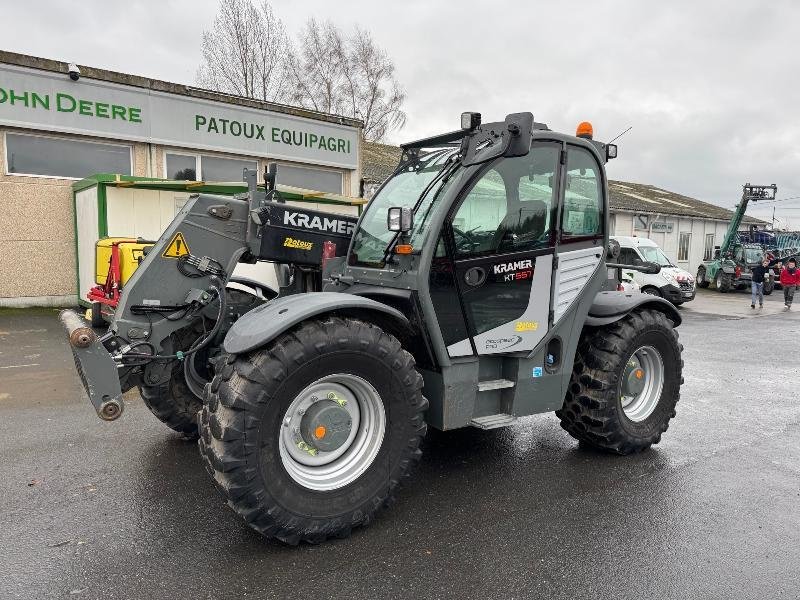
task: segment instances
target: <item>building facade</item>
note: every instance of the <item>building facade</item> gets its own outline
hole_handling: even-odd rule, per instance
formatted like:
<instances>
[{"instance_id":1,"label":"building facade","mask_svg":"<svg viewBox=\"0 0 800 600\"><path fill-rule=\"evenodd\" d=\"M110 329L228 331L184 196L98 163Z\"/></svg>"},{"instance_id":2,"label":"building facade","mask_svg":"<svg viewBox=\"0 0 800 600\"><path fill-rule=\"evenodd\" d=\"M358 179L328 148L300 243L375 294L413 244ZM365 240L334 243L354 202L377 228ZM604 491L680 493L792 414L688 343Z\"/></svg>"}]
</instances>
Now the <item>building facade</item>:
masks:
<instances>
[{"instance_id":1,"label":"building facade","mask_svg":"<svg viewBox=\"0 0 800 600\"><path fill-rule=\"evenodd\" d=\"M734 212L724 208L650 185L617 181L609 181L609 190L611 211L610 218L610 231L612 235L636 236L649 238L656 242L678 266L695 275L701 262L713 257L714 249L721 245ZM740 229L745 230L752 226L763 229L768 223L745 215Z\"/></svg>"},{"instance_id":2,"label":"building facade","mask_svg":"<svg viewBox=\"0 0 800 600\"><path fill-rule=\"evenodd\" d=\"M68 63L0 51L0 203L5 209L0 217L0 305L67 304L75 302L75 226L71 183L98 172L170 179L241 182L244 167L262 172L267 162L278 162L278 183L358 197L360 186L361 123L351 119L216 93L187 86L82 66L77 80L70 76Z\"/></svg>"}]
</instances>

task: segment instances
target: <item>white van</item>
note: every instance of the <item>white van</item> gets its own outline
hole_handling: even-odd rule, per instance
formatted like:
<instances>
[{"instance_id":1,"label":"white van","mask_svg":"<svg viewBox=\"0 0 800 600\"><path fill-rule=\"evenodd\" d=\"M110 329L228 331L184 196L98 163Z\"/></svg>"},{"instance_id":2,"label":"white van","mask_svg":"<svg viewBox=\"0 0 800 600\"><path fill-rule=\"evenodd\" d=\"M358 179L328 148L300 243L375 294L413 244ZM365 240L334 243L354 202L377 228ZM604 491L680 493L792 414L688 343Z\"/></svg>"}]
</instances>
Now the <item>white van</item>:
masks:
<instances>
[{"instance_id":1,"label":"white van","mask_svg":"<svg viewBox=\"0 0 800 600\"><path fill-rule=\"evenodd\" d=\"M636 265L645 262L658 263L661 267L661 271L657 274L647 274L636 271L632 271L634 280L640 286L642 293L663 297L675 305L679 305L694 299L696 292L694 277L688 272L676 266L655 242L646 238L626 236L610 236L620 244L621 249L619 263Z\"/></svg>"}]
</instances>

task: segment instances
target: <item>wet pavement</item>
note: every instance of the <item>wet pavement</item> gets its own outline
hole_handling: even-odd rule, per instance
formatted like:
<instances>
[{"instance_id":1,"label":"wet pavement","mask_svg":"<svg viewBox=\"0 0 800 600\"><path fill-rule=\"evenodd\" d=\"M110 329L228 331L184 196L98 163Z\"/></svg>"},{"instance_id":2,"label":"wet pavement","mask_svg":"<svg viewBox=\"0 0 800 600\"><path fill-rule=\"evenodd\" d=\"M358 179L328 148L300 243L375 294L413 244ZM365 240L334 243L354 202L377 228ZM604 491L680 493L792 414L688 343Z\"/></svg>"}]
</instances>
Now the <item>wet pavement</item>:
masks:
<instances>
[{"instance_id":1,"label":"wet pavement","mask_svg":"<svg viewBox=\"0 0 800 600\"><path fill-rule=\"evenodd\" d=\"M711 306L686 304L680 334L685 347L685 381L677 415L661 444L638 456L614 457L583 450L561 430L553 414L526 418L510 429L491 432L464 430L430 437L421 465L399 494L396 506L346 540L293 548L261 539L222 503L199 461L195 445L182 440L154 419L133 393L121 421L102 423L84 398L54 311L0 312L0 599L323 598L792 598L800 597L800 363L800 312L747 318L705 292Z\"/></svg>"}]
</instances>

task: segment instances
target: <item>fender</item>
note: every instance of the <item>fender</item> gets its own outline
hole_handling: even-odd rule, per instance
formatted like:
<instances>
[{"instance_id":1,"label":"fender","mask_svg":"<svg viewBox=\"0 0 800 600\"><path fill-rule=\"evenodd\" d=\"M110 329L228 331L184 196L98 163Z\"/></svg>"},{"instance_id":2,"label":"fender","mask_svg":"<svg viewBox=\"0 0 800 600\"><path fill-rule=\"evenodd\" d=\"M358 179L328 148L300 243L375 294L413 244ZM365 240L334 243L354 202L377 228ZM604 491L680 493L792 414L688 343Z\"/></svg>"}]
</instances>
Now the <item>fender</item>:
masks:
<instances>
[{"instance_id":1,"label":"fender","mask_svg":"<svg viewBox=\"0 0 800 600\"><path fill-rule=\"evenodd\" d=\"M585 326L601 326L616 322L635 309L644 307L654 309L664 313L666 317L672 321L676 327L681 324L682 318L678 310L669 302L662 298L639 293L631 293L612 291L603 291L596 295L585 322Z\"/></svg>"},{"instance_id":2,"label":"fender","mask_svg":"<svg viewBox=\"0 0 800 600\"><path fill-rule=\"evenodd\" d=\"M408 319L399 311L377 301L364 297L335 292L312 292L281 297L255 308L236 321L226 335L223 346L226 352L234 354L245 353L265 345L290 328L308 318L332 312L350 314L371 312L402 325L408 325Z\"/></svg>"}]
</instances>

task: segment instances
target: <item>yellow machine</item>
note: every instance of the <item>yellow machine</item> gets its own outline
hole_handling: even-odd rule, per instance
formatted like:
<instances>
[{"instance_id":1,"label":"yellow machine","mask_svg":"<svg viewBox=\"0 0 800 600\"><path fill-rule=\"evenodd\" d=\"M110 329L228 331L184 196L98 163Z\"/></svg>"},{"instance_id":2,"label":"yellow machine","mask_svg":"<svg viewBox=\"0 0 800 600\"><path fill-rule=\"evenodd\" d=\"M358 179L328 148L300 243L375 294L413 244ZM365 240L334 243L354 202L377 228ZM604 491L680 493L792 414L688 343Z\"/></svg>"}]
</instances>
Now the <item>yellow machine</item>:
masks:
<instances>
[{"instance_id":1,"label":"yellow machine","mask_svg":"<svg viewBox=\"0 0 800 600\"><path fill-rule=\"evenodd\" d=\"M110 271L114 246L118 248L119 271L115 275L115 279L120 286L124 286L144 258L145 250L153 246L153 242L132 238L110 237L99 240L96 244L96 270L95 280L96 284L102 286L106 284Z\"/></svg>"}]
</instances>

